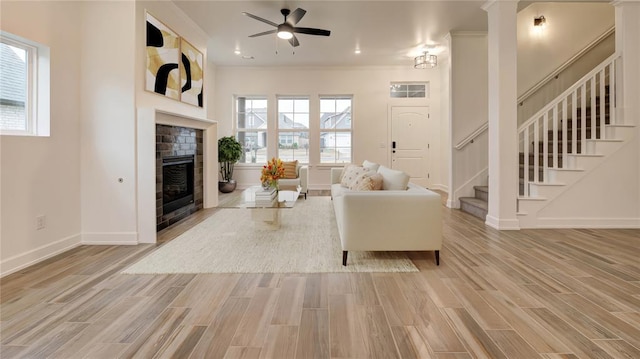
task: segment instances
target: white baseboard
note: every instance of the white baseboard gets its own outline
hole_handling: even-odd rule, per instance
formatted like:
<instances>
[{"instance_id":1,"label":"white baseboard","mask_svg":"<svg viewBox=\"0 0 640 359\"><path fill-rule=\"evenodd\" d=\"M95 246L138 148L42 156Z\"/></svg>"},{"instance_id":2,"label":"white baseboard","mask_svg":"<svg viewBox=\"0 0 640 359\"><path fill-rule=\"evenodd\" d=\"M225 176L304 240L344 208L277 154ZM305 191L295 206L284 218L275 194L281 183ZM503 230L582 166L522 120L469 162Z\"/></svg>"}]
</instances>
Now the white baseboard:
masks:
<instances>
[{"instance_id":1,"label":"white baseboard","mask_svg":"<svg viewBox=\"0 0 640 359\"><path fill-rule=\"evenodd\" d=\"M5 276L42 261L81 245L80 237L79 233L62 239L57 241L6 259L0 262L0 278Z\"/></svg>"},{"instance_id":2,"label":"white baseboard","mask_svg":"<svg viewBox=\"0 0 640 359\"><path fill-rule=\"evenodd\" d=\"M449 192L448 187L447 185L441 184L434 184L430 186L429 189L434 190L439 190L447 193Z\"/></svg>"},{"instance_id":3,"label":"white baseboard","mask_svg":"<svg viewBox=\"0 0 640 359\"><path fill-rule=\"evenodd\" d=\"M487 225L498 230L520 230L519 219L502 219L487 215L485 223Z\"/></svg>"},{"instance_id":4,"label":"white baseboard","mask_svg":"<svg viewBox=\"0 0 640 359\"><path fill-rule=\"evenodd\" d=\"M538 218L536 228L545 228L549 229L558 228L594 228L592 229L603 228L636 229L640 227L640 218Z\"/></svg>"},{"instance_id":5,"label":"white baseboard","mask_svg":"<svg viewBox=\"0 0 640 359\"><path fill-rule=\"evenodd\" d=\"M81 233L81 243L88 245L135 245L139 244L137 232L115 232L111 233Z\"/></svg>"},{"instance_id":6,"label":"white baseboard","mask_svg":"<svg viewBox=\"0 0 640 359\"><path fill-rule=\"evenodd\" d=\"M448 208L459 209L460 207L460 201L458 200L454 200L453 198L449 197L446 203L446 205Z\"/></svg>"}]
</instances>

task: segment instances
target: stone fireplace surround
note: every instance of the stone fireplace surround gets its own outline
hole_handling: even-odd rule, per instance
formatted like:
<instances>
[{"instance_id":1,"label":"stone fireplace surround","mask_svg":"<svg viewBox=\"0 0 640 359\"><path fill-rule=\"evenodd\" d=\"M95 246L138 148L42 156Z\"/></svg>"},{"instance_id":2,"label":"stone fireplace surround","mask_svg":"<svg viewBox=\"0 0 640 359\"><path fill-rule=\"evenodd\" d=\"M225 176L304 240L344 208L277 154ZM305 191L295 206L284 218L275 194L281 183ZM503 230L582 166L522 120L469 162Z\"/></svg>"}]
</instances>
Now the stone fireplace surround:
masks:
<instances>
[{"instance_id":1,"label":"stone fireplace surround","mask_svg":"<svg viewBox=\"0 0 640 359\"><path fill-rule=\"evenodd\" d=\"M156 163L156 124L189 128L202 130L202 173L203 177L202 184L203 208L216 207L218 203L217 172L217 122L212 120L196 118L162 111L151 108L139 108L137 115L137 129L136 134L137 150L137 203L138 243L156 243L157 220L156 211L157 204L156 197Z\"/></svg>"},{"instance_id":2,"label":"stone fireplace surround","mask_svg":"<svg viewBox=\"0 0 640 359\"><path fill-rule=\"evenodd\" d=\"M157 205L156 212L157 219L156 224L158 231L168 227L201 209L203 204L203 196L202 192L203 184L203 153L202 130L193 128L156 124L156 201ZM194 173L193 180L193 202L189 204L169 212L165 213L163 198L163 160L170 157L177 156L184 156L186 155L193 156L193 167Z\"/></svg>"}]
</instances>

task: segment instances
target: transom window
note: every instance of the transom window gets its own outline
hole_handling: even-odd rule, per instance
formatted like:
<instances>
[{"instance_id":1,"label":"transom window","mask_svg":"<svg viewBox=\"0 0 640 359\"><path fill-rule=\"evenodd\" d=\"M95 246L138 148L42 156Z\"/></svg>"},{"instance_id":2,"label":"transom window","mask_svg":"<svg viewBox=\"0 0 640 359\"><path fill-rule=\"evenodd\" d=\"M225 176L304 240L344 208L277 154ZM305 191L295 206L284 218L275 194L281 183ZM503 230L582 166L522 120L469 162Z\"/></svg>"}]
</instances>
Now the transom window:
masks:
<instances>
[{"instance_id":1,"label":"transom window","mask_svg":"<svg viewBox=\"0 0 640 359\"><path fill-rule=\"evenodd\" d=\"M352 159L352 101L351 97L324 97L320 99L320 157L321 163L350 163Z\"/></svg>"},{"instance_id":2,"label":"transom window","mask_svg":"<svg viewBox=\"0 0 640 359\"><path fill-rule=\"evenodd\" d=\"M428 88L427 83L417 83L411 82L407 83L399 82L392 82L390 85L390 97L395 98L424 98L428 97Z\"/></svg>"},{"instance_id":3,"label":"transom window","mask_svg":"<svg viewBox=\"0 0 640 359\"><path fill-rule=\"evenodd\" d=\"M245 97L237 96L236 101L236 138L244 148L243 154L239 162L242 163L267 163L267 140L268 136L267 105L267 97Z\"/></svg>"},{"instance_id":4,"label":"transom window","mask_svg":"<svg viewBox=\"0 0 640 359\"><path fill-rule=\"evenodd\" d=\"M285 161L297 160L302 163L309 163L309 99L298 97L278 97L278 157Z\"/></svg>"},{"instance_id":5,"label":"transom window","mask_svg":"<svg viewBox=\"0 0 640 359\"><path fill-rule=\"evenodd\" d=\"M34 135L49 136L49 51L47 47L8 33L0 31L0 93L0 133L4 135Z\"/></svg>"}]
</instances>

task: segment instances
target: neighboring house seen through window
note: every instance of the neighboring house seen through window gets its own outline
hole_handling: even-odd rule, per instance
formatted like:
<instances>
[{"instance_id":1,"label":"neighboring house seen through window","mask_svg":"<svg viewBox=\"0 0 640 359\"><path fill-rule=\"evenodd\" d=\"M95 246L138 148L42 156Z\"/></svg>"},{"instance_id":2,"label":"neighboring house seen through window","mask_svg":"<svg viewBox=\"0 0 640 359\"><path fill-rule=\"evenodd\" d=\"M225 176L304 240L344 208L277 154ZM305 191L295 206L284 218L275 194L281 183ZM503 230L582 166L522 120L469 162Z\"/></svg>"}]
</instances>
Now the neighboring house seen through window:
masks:
<instances>
[{"instance_id":1,"label":"neighboring house seen through window","mask_svg":"<svg viewBox=\"0 0 640 359\"><path fill-rule=\"evenodd\" d=\"M320 163L350 163L352 159L352 99L349 97L324 97L320 99Z\"/></svg>"},{"instance_id":2,"label":"neighboring house seen through window","mask_svg":"<svg viewBox=\"0 0 640 359\"><path fill-rule=\"evenodd\" d=\"M309 99L294 97L290 98L280 97L278 100L278 154L279 158L285 161L297 160L301 163L309 163Z\"/></svg>"},{"instance_id":3,"label":"neighboring house seen through window","mask_svg":"<svg viewBox=\"0 0 640 359\"><path fill-rule=\"evenodd\" d=\"M238 140L244 147L244 151L239 163L255 163L262 164L267 162L267 141L268 133L267 110L267 97L236 97L236 114L237 120L236 124L237 134L236 136Z\"/></svg>"},{"instance_id":4,"label":"neighboring house seen through window","mask_svg":"<svg viewBox=\"0 0 640 359\"><path fill-rule=\"evenodd\" d=\"M49 136L49 49L45 46L33 42L5 32L0 32L0 133L4 135L30 135Z\"/></svg>"}]
</instances>

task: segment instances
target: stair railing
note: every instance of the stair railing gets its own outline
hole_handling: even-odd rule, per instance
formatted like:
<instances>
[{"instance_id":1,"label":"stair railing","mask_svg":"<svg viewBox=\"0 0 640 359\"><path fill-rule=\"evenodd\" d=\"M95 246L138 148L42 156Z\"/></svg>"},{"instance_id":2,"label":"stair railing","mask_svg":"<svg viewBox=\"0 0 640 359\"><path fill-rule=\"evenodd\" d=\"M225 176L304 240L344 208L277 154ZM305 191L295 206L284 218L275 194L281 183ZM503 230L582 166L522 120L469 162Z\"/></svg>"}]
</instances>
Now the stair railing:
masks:
<instances>
[{"instance_id":1,"label":"stair railing","mask_svg":"<svg viewBox=\"0 0 640 359\"><path fill-rule=\"evenodd\" d=\"M615 97L615 62L619 55L614 54L601 63L521 125L518 130L518 138L520 150L520 163L523 167L522 179L524 185L520 192L520 196L529 197L529 182L543 183L548 180L547 170L553 168L566 168L569 154L580 154L585 152L587 139L605 139L605 123L615 123L614 101ZM605 96L610 96L612 103L607 110ZM533 174L529 173L531 164L533 168Z\"/></svg>"}]
</instances>

